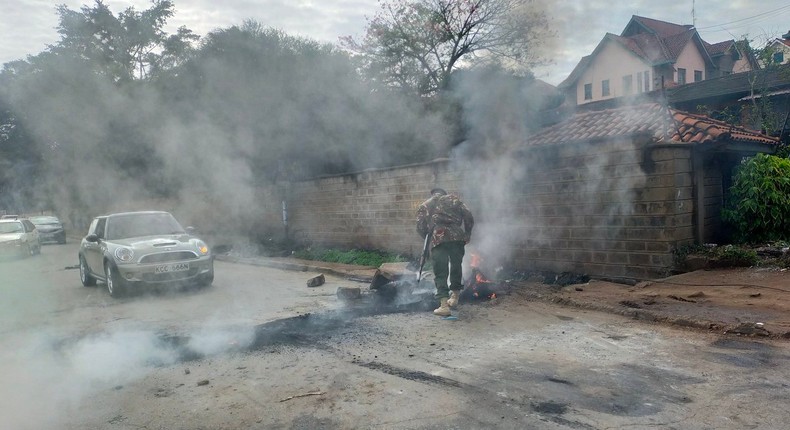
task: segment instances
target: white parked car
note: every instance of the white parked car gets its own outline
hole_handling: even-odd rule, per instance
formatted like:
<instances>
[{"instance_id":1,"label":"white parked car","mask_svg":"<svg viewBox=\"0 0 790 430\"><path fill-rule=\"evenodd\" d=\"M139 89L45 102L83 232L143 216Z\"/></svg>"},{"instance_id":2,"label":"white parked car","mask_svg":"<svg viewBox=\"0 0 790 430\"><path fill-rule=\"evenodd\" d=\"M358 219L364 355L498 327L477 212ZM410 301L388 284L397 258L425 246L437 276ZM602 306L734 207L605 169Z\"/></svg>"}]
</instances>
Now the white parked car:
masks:
<instances>
[{"instance_id":1,"label":"white parked car","mask_svg":"<svg viewBox=\"0 0 790 430\"><path fill-rule=\"evenodd\" d=\"M41 245L39 233L34 225L28 219L15 219L7 218L5 219L0 219L0 255L5 257L12 256L31 256L41 253Z\"/></svg>"},{"instance_id":2,"label":"white parked car","mask_svg":"<svg viewBox=\"0 0 790 430\"><path fill-rule=\"evenodd\" d=\"M214 278L214 256L205 242L184 229L170 213L161 211L119 213L97 217L91 222L87 236L82 239L78 255L81 281L84 286L94 286L98 280L104 281L111 296L116 297L145 284L168 285L210 285Z\"/></svg>"}]
</instances>

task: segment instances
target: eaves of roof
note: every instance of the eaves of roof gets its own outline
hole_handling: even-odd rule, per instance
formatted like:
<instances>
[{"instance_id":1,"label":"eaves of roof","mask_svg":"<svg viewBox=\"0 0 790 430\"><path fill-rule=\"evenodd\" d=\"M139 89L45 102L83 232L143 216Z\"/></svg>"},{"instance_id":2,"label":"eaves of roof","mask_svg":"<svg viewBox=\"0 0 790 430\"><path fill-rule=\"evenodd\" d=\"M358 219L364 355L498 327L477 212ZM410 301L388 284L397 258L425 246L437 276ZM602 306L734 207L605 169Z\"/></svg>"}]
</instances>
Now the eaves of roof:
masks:
<instances>
[{"instance_id":1,"label":"eaves of roof","mask_svg":"<svg viewBox=\"0 0 790 430\"><path fill-rule=\"evenodd\" d=\"M666 63L670 60L667 50L658 37L652 34L645 33L629 37L625 37L612 35L608 35L610 39L618 43L622 46L647 62L653 66Z\"/></svg>"},{"instance_id":2,"label":"eaves of roof","mask_svg":"<svg viewBox=\"0 0 790 430\"><path fill-rule=\"evenodd\" d=\"M570 86L577 81L586 68L588 67L592 57L591 54L583 57L565 80L558 84L557 88L562 89Z\"/></svg>"},{"instance_id":3,"label":"eaves of roof","mask_svg":"<svg viewBox=\"0 0 790 430\"><path fill-rule=\"evenodd\" d=\"M615 35L611 33L607 33L591 54L584 57L579 62L568 77L556 87L561 89L569 87L575 83L587 69L592 62L592 60L603 48L608 42L615 42L652 65L664 64L667 60L664 55L666 51L661 49L659 54L648 55L644 48L645 44L632 39ZM656 37L656 43L659 43Z\"/></svg>"},{"instance_id":4,"label":"eaves of roof","mask_svg":"<svg viewBox=\"0 0 790 430\"><path fill-rule=\"evenodd\" d=\"M724 96L741 97L749 95L755 91L773 91L790 88L790 64L777 67L733 74L717 78L705 80L675 87L667 88L667 97L670 103L680 103Z\"/></svg>"}]
</instances>

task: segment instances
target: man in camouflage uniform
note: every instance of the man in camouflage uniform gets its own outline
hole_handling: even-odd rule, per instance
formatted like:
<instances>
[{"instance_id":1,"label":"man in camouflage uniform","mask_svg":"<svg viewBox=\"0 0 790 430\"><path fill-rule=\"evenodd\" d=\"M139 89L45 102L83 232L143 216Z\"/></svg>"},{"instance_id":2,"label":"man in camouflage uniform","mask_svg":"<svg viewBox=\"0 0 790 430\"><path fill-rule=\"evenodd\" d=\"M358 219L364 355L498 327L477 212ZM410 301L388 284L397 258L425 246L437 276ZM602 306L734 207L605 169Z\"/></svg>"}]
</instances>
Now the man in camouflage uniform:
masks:
<instances>
[{"instance_id":1,"label":"man in camouflage uniform","mask_svg":"<svg viewBox=\"0 0 790 430\"><path fill-rule=\"evenodd\" d=\"M465 244L469 242L474 224L474 219L471 213L464 203L455 194L449 194L441 188L434 188L429 199L420 205L417 212L417 231L424 239L428 234L432 234L429 245L431 258L435 276L436 296L440 301L440 307L434 310L434 314L441 316L451 316L451 309L457 305L460 292L463 288L462 281L462 264ZM448 274L450 282L448 289Z\"/></svg>"}]
</instances>

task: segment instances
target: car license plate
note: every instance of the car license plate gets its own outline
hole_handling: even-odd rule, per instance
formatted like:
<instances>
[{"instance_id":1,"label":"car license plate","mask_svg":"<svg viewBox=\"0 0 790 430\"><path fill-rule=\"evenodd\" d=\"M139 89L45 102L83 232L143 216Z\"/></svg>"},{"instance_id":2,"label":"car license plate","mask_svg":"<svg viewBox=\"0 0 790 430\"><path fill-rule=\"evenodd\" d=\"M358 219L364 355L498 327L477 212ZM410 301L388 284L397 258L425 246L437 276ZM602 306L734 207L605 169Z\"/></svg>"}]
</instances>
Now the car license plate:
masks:
<instances>
[{"instance_id":1,"label":"car license plate","mask_svg":"<svg viewBox=\"0 0 790 430\"><path fill-rule=\"evenodd\" d=\"M176 272L187 271L189 270L189 263L175 263L173 264L169 264L156 266L154 270L155 274Z\"/></svg>"}]
</instances>

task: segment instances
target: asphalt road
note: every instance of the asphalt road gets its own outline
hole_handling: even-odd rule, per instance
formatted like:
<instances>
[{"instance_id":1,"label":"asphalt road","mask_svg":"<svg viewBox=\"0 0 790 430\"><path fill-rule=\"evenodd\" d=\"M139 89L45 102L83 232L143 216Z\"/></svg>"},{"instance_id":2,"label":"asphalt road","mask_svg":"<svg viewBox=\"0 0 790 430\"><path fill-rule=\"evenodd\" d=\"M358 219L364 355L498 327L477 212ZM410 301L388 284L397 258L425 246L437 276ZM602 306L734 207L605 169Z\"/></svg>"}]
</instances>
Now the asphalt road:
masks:
<instances>
[{"instance_id":1,"label":"asphalt road","mask_svg":"<svg viewBox=\"0 0 790 430\"><path fill-rule=\"evenodd\" d=\"M146 293L116 301L101 286L89 288L80 285L76 264L76 244L44 246L42 255L23 260L0 262L0 400L0 429L334 429L357 428L406 429L482 428L587 429L665 428L688 429L783 429L790 418L790 346L785 342L774 343L727 338L642 323L615 315L559 307L523 300L516 294L482 305L462 304L456 321L442 320L407 303L397 306L374 306L370 296L350 304L337 300L335 290L341 286L365 286L328 275L324 286L307 289L306 282L314 273L217 262L215 286L199 290Z\"/></svg>"}]
</instances>

